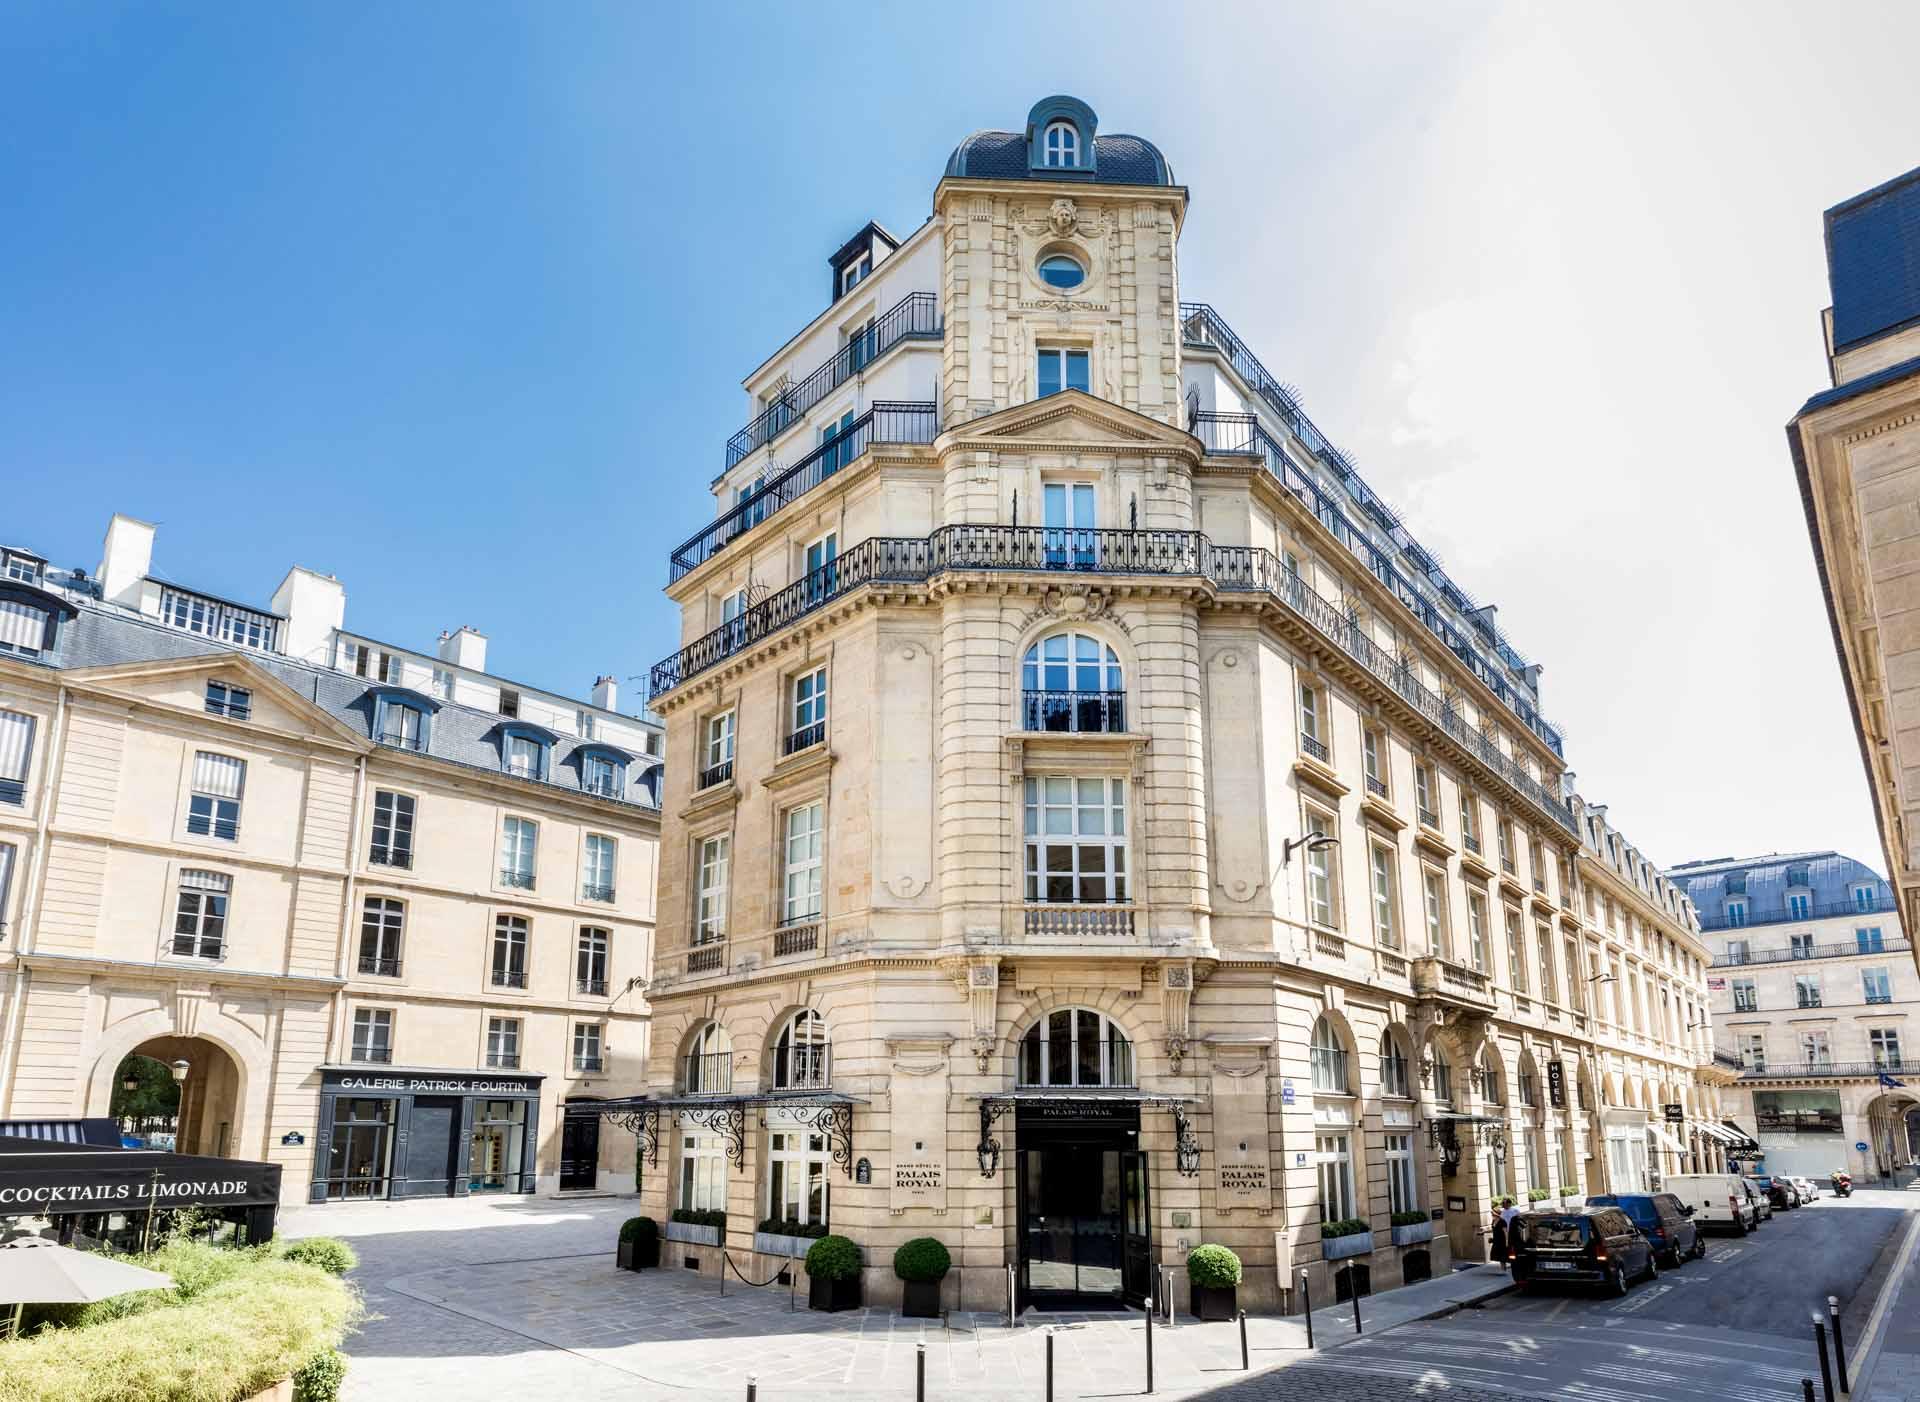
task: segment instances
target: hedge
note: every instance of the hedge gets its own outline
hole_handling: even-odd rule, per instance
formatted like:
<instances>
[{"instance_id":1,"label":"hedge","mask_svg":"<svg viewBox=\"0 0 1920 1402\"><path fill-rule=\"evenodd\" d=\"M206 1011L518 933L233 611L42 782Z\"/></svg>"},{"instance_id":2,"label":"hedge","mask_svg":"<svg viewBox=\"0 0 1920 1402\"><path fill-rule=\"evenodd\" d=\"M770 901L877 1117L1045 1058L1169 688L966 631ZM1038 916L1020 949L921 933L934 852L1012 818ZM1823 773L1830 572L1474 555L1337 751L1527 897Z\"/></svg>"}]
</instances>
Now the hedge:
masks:
<instances>
[{"instance_id":1,"label":"hedge","mask_svg":"<svg viewBox=\"0 0 1920 1402\"><path fill-rule=\"evenodd\" d=\"M1242 1263L1236 1254L1226 1247L1212 1244L1203 1244L1190 1252L1185 1265L1192 1285L1203 1288L1227 1288L1237 1286L1243 1278Z\"/></svg>"},{"instance_id":2,"label":"hedge","mask_svg":"<svg viewBox=\"0 0 1920 1402\"><path fill-rule=\"evenodd\" d=\"M813 1243L805 1259L805 1267L809 1277L830 1280L852 1279L858 1275L862 1267L861 1253L857 1245L844 1236L826 1235Z\"/></svg>"},{"instance_id":3,"label":"hedge","mask_svg":"<svg viewBox=\"0 0 1920 1402\"><path fill-rule=\"evenodd\" d=\"M1562 1184L1558 1186L1558 1192L1564 1197L1578 1195L1579 1191L1577 1185L1571 1184Z\"/></svg>"},{"instance_id":4,"label":"hedge","mask_svg":"<svg viewBox=\"0 0 1920 1402\"><path fill-rule=\"evenodd\" d=\"M802 1222L789 1219L770 1218L760 1222L756 1230L764 1234L809 1238L821 1238L829 1233L824 1222Z\"/></svg>"},{"instance_id":5,"label":"hedge","mask_svg":"<svg viewBox=\"0 0 1920 1402\"><path fill-rule=\"evenodd\" d=\"M1417 1210L1406 1210L1393 1213L1390 1218L1390 1225L1396 1227L1416 1225L1429 1221L1428 1213Z\"/></svg>"},{"instance_id":6,"label":"hedge","mask_svg":"<svg viewBox=\"0 0 1920 1402\"><path fill-rule=\"evenodd\" d=\"M1361 1234L1370 1230L1367 1219L1351 1218L1324 1223L1321 1228L1321 1237L1324 1239Z\"/></svg>"},{"instance_id":7,"label":"hedge","mask_svg":"<svg viewBox=\"0 0 1920 1402\"><path fill-rule=\"evenodd\" d=\"M358 1266L357 1254L346 1242L330 1237L315 1237L295 1240L285 1245L279 1252L284 1258L316 1266L336 1276L344 1274Z\"/></svg>"},{"instance_id":8,"label":"hedge","mask_svg":"<svg viewBox=\"0 0 1920 1402\"><path fill-rule=\"evenodd\" d=\"M1533 1188L1528 1190L1527 1195L1529 1202L1537 1202L1545 1200L1553 1195L1547 1188Z\"/></svg>"},{"instance_id":9,"label":"hedge","mask_svg":"<svg viewBox=\"0 0 1920 1402\"><path fill-rule=\"evenodd\" d=\"M710 1226L720 1228L724 1236L727 1214L723 1211L718 1211L683 1209L674 1209L669 1217L672 1222L696 1226Z\"/></svg>"},{"instance_id":10,"label":"hedge","mask_svg":"<svg viewBox=\"0 0 1920 1402\"><path fill-rule=\"evenodd\" d=\"M225 1249L201 1243L176 1242L135 1262L173 1275L176 1289L139 1292L81 1308L71 1327L51 1327L24 1339L0 1344L0 1402L236 1402L307 1369L335 1348L361 1313L358 1299L345 1283L318 1267L262 1251ZM322 1402L328 1393L309 1389L304 1396Z\"/></svg>"},{"instance_id":11,"label":"hedge","mask_svg":"<svg viewBox=\"0 0 1920 1402\"><path fill-rule=\"evenodd\" d=\"M893 1258L893 1269L898 1278L906 1282L937 1282L943 1279L951 1267L950 1254L944 1244L935 1238L923 1237L909 1240L896 1249Z\"/></svg>"},{"instance_id":12,"label":"hedge","mask_svg":"<svg viewBox=\"0 0 1920 1402\"><path fill-rule=\"evenodd\" d=\"M624 1220L617 1239L622 1243L630 1243L643 1240L651 1241L659 1236L658 1226L651 1217L637 1216Z\"/></svg>"}]
</instances>

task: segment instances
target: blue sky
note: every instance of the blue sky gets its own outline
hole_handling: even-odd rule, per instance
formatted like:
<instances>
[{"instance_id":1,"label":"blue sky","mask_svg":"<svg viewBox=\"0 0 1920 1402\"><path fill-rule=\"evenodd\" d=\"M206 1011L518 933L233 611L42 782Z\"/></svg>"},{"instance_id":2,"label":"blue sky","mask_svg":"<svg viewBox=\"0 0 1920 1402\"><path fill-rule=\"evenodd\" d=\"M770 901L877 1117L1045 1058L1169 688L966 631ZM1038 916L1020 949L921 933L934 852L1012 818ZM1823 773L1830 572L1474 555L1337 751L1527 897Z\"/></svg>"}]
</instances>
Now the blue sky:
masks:
<instances>
[{"instance_id":1,"label":"blue sky","mask_svg":"<svg viewBox=\"0 0 1920 1402\"><path fill-rule=\"evenodd\" d=\"M1111 129L1153 137L1194 195L1182 249L1182 297L1213 302L1453 568L1545 670L1546 712L1567 727L1581 784L1659 859L1834 844L1880 862L1780 426L1822 384L1820 209L1919 162L1911 11L1667 5L1581 16L1552 7L1054 5L1069 43L1032 43L1032 6L872 9L843 24L816 7L479 4L107 6L14 4L0 33L0 468L9 484L0 536L91 569L111 510L159 522L158 570L219 594L262 601L295 561L346 581L350 625L415 647L464 622L489 633L497 671L578 694L597 673L638 674L672 647L677 624L660 592L668 549L707 518L724 439L745 417L738 379L820 308L827 255L869 216L904 234L923 220L946 153L972 128L1017 125L1046 92L1083 95Z\"/></svg>"}]
</instances>

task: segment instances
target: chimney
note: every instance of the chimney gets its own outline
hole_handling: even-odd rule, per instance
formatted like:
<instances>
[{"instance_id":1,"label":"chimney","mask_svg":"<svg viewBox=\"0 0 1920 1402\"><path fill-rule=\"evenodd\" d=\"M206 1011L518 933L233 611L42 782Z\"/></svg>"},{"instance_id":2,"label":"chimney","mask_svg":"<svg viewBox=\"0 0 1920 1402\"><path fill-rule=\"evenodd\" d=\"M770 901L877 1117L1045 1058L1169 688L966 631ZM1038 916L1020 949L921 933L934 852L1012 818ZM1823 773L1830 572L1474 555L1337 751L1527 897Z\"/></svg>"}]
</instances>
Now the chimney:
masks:
<instances>
[{"instance_id":1,"label":"chimney","mask_svg":"<svg viewBox=\"0 0 1920 1402\"><path fill-rule=\"evenodd\" d=\"M290 570L272 596L271 609L285 619L281 648L287 656L324 665L329 662L335 633L344 626L345 587L333 576L295 566Z\"/></svg>"},{"instance_id":2,"label":"chimney","mask_svg":"<svg viewBox=\"0 0 1920 1402\"><path fill-rule=\"evenodd\" d=\"M443 660L474 671L484 672L486 665L487 637L468 626L464 625L449 634L442 634L438 647L438 656Z\"/></svg>"},{"instance_id":3,"label":"chimney","mask_svg":"<svg viewBox=\"0 0 1920 1402\"><path fill-rule=\"evenodd\" d=\"M603 676L596 679L591 693L592 701L595 706L608 711L617 711L617 683L612 676Z\"/></svg>"},{"instance_id":4,"label":"chimney","mask_svg":"<svg viewBox=\"0 0 1920 1402\"><path fill-rule=\"evenodd\" d=\"M110 602L137 609L141 603L144 582L151 570L151 560L155 526L117 513L111 517L104 544L102 560L97 571L104 598Z\"/></svg>"}]
</instances>

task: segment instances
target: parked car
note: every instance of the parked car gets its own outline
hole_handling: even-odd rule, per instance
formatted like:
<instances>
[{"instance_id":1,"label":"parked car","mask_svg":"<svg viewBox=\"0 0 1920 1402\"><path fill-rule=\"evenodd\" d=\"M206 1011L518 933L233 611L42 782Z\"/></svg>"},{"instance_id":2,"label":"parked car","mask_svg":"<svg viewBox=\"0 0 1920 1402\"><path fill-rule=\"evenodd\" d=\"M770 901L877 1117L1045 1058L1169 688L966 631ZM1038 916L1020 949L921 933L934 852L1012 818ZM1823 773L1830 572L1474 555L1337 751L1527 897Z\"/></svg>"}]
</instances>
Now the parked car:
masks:
<instances>
[{"instance_id":1,"label":"parked car","mask_svg":"<svg viewBox=\"0 0 1920 1402\"><path fill-rule=\"evenodd\" d=\"M1744 1177L1738 1180L1756 1211L1757 1222L1766 1222L1772 1219L1774 1210L1771 1197L1765 1190L1757 1186L1754 1179Z\"/></svg>"},{"instance_id":2,"label":"parked car","mask_svg":"<svg viewBox=\"0 0 1920 1402\"><path fill-rule=\"evenodd\" d=\"M1625 1212L1667 1267L1677 1268L1689 1260L1703 1256L1706 1251L1705 1238L1693 1221L1694 1210L1670 1191L1651 1194L1607 1194L1588 1197L1589 1206L1616 1206Z\"/></svg>"},{"instance_id":3,"label":"parked car","mask_svg":"<svg viewBox=\"0 0 1920 1402\"><path fill-rule=\"evenodd\" d=\"M1772 1175L1756 1175L1749 1176L1749 1182L1767 1196L1772 1207L1784 1211L1798 1206L1798 1197L1785 1180Z\"/></svg>"},{"instance_id":4,"label":"parked car","mask_svg":"<svg viewBox=\"0 0 1920 1402\"><path fill-rule=\"evenodd\" d=\"M1509 1237L1508 1258L1514 1279L1521 1288L1555 1282L1599 1284L1614 1295L1625 1295L1632 1280L1657 1278L1660 1269L1652 1245L1620 1206L1588 1206L1577 1210L1524 1213L1514 1220Z\"/></svg>"},{"instance_id":5,"label":"parked car","mask_svg":"<svg viewBox=\"0 0 1920 1402\"><path fill-rule=\"evenodd\" d=\"M1662 1182L1663 1190L1677 1197L1684 1206L1692 1209L1692 1220L1699 1231L1722 1230L1743 1236L1759 1224L1758 1210L1749 1195L1743 1179L1735 1174L1668 1175Z\"/></svg>"},{"instance_id":6,"label":"parked car","mask_svg":"<svg viewBox=\"0 0 1920 1402\"><path fill-rule=\"evenodd\" d=\"M1803 1202L1814 1202L1820 1197L1820 1190L1817 1182L1805 1176L1795 1175L1792 1180L1800 1190Z\"/></svg>"}]
</instances>

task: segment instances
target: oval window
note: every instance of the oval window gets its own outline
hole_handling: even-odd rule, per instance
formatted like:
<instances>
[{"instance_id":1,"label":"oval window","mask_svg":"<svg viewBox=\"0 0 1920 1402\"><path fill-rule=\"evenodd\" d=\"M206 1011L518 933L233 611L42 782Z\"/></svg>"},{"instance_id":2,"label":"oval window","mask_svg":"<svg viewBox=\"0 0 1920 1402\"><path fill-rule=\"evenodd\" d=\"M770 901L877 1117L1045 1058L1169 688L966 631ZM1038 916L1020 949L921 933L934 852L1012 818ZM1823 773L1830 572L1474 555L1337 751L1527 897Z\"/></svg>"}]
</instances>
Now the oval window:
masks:
<instances>
[{"instance_id":1,"label":"oval window","mask_svg":"<svg viewBox=\"0 0 1920 1402\"><path fill-rule=\"evenodd\" d=\"M1064 254L1054 254L1043 259L1038 266L1038 274L1043 281L1056 288L1071 289L1078 286L1084 281L1086 274L1084 267L1075 259Z\"/></svg>"}]
</instances>

